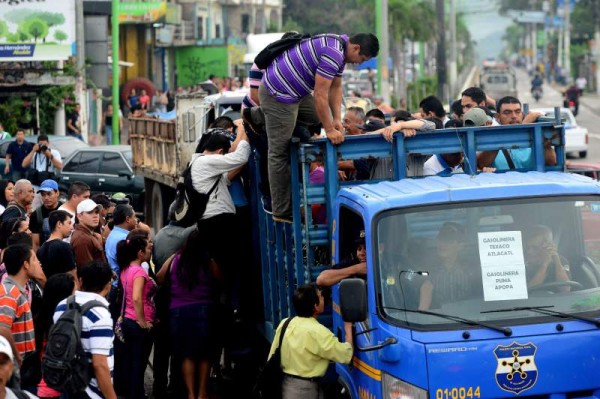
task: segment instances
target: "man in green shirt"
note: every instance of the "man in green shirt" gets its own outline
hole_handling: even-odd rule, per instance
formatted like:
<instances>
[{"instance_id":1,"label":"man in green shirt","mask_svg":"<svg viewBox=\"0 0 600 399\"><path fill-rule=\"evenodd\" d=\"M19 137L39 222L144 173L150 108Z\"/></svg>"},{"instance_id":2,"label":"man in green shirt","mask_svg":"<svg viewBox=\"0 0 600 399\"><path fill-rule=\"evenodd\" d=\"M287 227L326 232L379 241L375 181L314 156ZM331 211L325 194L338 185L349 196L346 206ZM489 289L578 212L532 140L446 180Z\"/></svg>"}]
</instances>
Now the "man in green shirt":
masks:
<instances>
[{"instance_id":1,"label":"man in green shirt","mask_svg":"<svg viewBox=\"0 0 600 399\"><path fill-rule=\"evenodd\" d=\"M291 320L285 332L281 347L281 365L284 375L282 386L282 399L315 399L323 397L319 383L320 379L326 372L330 361L338 362L346 364L350 363L353 354L352 337L352 327L351 323L345 323L345 342L340 342L332 332L317 321L316 317L324 311L324 300L320 290L314 285L309 284L296 288L292 300L297 316ZM278 347L280 333L285 320L282 320L277 329L269 355L270 358Z\"/></svg>"}]
</instances>

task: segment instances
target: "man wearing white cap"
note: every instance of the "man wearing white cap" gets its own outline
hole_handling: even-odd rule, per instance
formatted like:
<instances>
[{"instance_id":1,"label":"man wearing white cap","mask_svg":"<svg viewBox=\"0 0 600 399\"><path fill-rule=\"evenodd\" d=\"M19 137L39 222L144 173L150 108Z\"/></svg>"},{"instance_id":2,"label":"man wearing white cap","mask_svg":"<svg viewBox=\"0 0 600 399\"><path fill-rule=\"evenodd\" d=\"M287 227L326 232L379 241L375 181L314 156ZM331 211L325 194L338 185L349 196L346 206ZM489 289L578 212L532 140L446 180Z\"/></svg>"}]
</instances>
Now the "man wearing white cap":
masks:
<instances>
[{"instance_id":1,"label":"man wearing white cap","mask_svg":"<svg viewBox=\"0 0 600 399\"><path fill-rule=\"evenodd\" d=\"M100 213L102 209L102 205L96 204L92 199L85 199L77 205L77 216L78 222L74 227L74 231L71 238L71 245L74 252L78 270L87 263L94 260L98 260L106 262L104 251L103 240L100 234L94 231L99 223Z\"/></svg>"},{"instance_id":2,"label":"man wearing white cap","mask_svg":"<svg viewBox=\"0 0 600 399\"><path fill-rule=\"evenodd\" d=\"M37 397L28 392L9 388L6 386L10 379L13 373L15 361L12 348L9 342L4 336L0 336L0 397L7 399L30 398L37 398Z\"/></svg>"}]
</instances>

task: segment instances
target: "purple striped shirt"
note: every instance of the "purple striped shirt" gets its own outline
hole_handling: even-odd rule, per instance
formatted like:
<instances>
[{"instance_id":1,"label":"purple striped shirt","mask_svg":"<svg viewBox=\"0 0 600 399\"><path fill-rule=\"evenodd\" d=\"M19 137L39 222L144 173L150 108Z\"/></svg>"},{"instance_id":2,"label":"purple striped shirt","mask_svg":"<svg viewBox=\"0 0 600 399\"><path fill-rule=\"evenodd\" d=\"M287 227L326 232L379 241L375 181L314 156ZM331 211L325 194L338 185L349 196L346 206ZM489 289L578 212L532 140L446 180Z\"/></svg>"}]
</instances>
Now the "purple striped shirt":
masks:
<instances>
[{"instance_id":1,"label":"purple striped shirt","mask_svg":"<svg viewBox=\"0 0 600 399\"><path fill-rule=\"evenodd\" d=\"M263 70L259 69L257 65L253 64L249 72L249 81L250 89L255 88L259 88L262 78L263 74ZM244 98L242 104L242 109L255 107L259 105L251 98L249 92Z\"/></svg>"},{"instance_id":2,"label":"purple striped shirt","mask_svg":"<svg viewBox=\"0 0 600 399\"><path fill-rule=\"evenodd\" d=\"M345 48L348 42L348 36L329 34L304 40L297 45L279 55L265 71L262 82L270 93L278 101L284 103L297 103L302 98L310 94L314 89L316 73L330 81L337 76L341 77L345 66ZM337 37L341 38L345 45L343 45Z\"/></svg>"}]
</instances>

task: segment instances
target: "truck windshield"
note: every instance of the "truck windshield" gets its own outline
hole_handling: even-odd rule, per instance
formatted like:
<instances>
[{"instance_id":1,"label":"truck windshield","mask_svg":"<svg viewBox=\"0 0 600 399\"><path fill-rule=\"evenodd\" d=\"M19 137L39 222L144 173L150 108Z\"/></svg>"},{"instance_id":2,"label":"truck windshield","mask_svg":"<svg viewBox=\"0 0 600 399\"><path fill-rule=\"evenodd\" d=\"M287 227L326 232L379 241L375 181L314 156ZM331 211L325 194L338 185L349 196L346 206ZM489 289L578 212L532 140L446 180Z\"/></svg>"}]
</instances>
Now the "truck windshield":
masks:
<instances>
[{"instance_id":1,"label":"truck windshield","mask_svg":"<svg viewBox=\"0 0 600 399\"><path fill-rule=\"evenodd\" d=\"M375 263L380 313L394 322L422 329L451 328L465 328L461 324L413 310L424 310L481 322L503 325L545 321L560 314L565 315L596 317L600 315L600 196L525 199L432 206L384 212L377 220ZM549 308L553 312L541 312L534 310Z\"/></svg>"}]
</instances>

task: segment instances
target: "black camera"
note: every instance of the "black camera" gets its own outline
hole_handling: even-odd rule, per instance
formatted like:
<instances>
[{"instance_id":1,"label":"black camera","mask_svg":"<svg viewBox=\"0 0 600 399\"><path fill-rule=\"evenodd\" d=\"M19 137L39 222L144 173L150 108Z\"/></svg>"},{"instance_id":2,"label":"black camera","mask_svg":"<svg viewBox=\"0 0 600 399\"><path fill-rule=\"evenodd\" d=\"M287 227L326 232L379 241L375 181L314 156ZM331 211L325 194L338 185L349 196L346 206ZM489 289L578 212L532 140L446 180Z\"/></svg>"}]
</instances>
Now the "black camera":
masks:
<instances>
[{"instance_id":1,"label":"black camera","mask_svg":"<svg viewBox=\"0 0 600 399\"><path fill-rule=\"evenodd\" d=\"M47 149L48 151L48 146L43 144L39 146L39 148L38 152L42 153L46 151Z\"/></svg>"}]
</instances>

